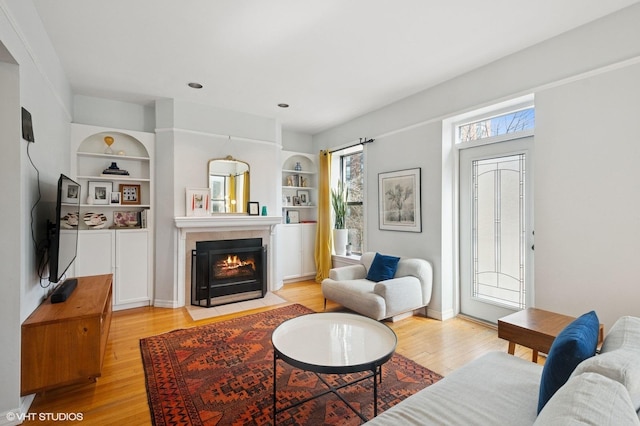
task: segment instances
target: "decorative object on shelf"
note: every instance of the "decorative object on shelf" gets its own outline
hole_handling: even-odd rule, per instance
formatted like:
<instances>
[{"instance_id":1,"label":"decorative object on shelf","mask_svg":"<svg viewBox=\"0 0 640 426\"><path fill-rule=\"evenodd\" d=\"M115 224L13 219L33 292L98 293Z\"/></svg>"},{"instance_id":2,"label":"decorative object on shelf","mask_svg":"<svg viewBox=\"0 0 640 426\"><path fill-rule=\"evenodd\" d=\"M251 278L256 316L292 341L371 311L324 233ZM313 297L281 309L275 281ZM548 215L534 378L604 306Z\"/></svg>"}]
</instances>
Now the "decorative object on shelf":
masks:
<instances>
[{"instance_id":1,"label":"decorative object on shelf","mask_svg":"<svg viewBox=\"0 0 640 426\"><path fill-rule=\"evenodd\" d=\"M116 162L112 162L110 166L107 169L103 170L102 174L107 175L111 175L128 176L129 172L118 167Z\"/></svg>"},{"instance_id":2,"label":"decorative object on shelf","mask_svg":"<svg viewBox=\"0 0 640 426\"><path fill-rule=\"evenodd\" d=\"M67 214L61 218L61 226L64 228L69 229L73 229L77 227L79 223L79 219L78 214L74 213L69 213Z\"/></svg>"},{"instance_id":3,"label":"decorative object on shelf","mask_svg":"<svg viewBox=\"0 0 640 426\"><path fill-rule=\"evenodd\" d=\"M86 212L83 217L84 222L88 227L90 229L100 229L104 228L107 222L107 218L104 214L98 213Z\"/></svg>"},{"instance_id":4,"label":"decorative object on shelf","mask_svg":"<svg viewBox=\"0 0 640 426\"><path fill-rule=\"evenodd\" d=\"M421 223L421 168L416 168L400 171L379 173L379 229L384 230L415 232L422 232Z\"/></svg>"},{"instance_id":5,"label":"decorative object on shelf","mask_svg":"<svg viewBox=\"0 0 640 426\"><path fill-rule=\"evenodd\" d=\"M87 204L104 205L109 205L109 194L113 189L113 182L95 181L88 181L88 193Z\"/></svg>"},{"instance_id":6,"label":"decorative object on shelf","mask_svg":"<svg viewBox=\"0 0 640 426\"><path fill-rule=\"evenodd\" d=\"M296 162L294 168L295 171L302 171L302 167L300 162Z\"/></svg>"},{"instance_id":7,"label":"decorative object on shelf","mask_svg":"<svg viewBox=\"0 0 640 426\"><path fill-rule=\"evenodd\" d=\"M140 212L130 211L115 211L113 221L115 227L137 227L140 222Z\"/></svg>"},{"instance_id":8,"label":"decorative object on shelf","mask_svg":"<svg viewBox=\"0 0 640 426\"><path fill-rule=\"evenodd\" d=\"M80 186L74 183L64 180L63 183L62 193L63 197L61 201L64 203L77 203L81 191Z\"/></svg>"},{"instance_id":9,"label":"decorative object on shelf","mask_svg":"<svg viewBox=\"0 0 640 426\"><path fill-rule=\"evenodd\" d=\"M309 205L310 204L309 191L307 190L298 190L297 193L298 198L299 196L300 205L305 206Z\"/></svg>"},{"instance_id":10,"label":"decorative object on shelf","mask_svg":"<svg viewBox=\"0 0 640 426\"><path fill-rule=\"evenodd\" d=\"M334 250L337 255L344 255L346 251L346 247L348 236L348 231L345 227L346 213L348 193L348 188L345 186L343 181L339 180L336 188L331 188L331 200L334 213L334 227L333 234Z\"/></svg>"},{"instance_id":11,"label":"decorative object on shelf","mask_svg":"<svg viewBox=\"0 0 640 426\"><path fill-rule=\"evenodd\" d=\"M352 244L347 242L345 255L350 256L352 255Z\"/></svg>"},{"instance_id":12,"label":"decorative object on shelf","mask_svg":"<svg viewBox=\"0 0 640 426\"><path fill-rule=\"evenodd\" d=\"M117 154L121 156L125 156L126 154L127 153L123 150L119 150Z\"/></svg>"},{"instance_id":13,"label":"decorative object on shelf","mask_svg":"<svg viewBox=\"0 0 640 426\"><path fill-rule=\"evenodd\" d=\"M209 188L188 188L186 191L186 216L205 216L209 215L210 201L210 195Z\"/></svg>"},{"instance_id":14,"label":"decorative object on shelf","mask_svg":"<svg viewBox=\"0 0 640 426\"><path fill-rule=\"evenodd\" d=\"M119 190L121 194L121 205L137 205L141 204L141 184L119 184Z\"/></svg>"},{"instance_id":15,"label":"decorative object on shelf","mask_svg":"<svg viewBox=\"0 0 640 426\"><path fill-rule=\"evenodd\" d=\"M299 206L301 205L300 198L301 197L297 196L298 195L292 197L294 207L295 206Z\"/></svg>"},{"instance_id":16,"label":"decorative object on shelf","mask_svg":"<svg viewBox=\"0 0 640 426\"><path fill-rule=\"evenodd\" d=\"M113 154L113 149L112 151L111 146L114 142L114 138L110 136L105 136L103 140L107 146L107 147L104 152L106 154Z\"/></svg>"},{"instance_id":17,"label":"decorative object on shelf","mask_svg":"<svg viewBox=\"0 0 640 426\"><path fill-rule=\"evenodd\" d=\"M304 177L300 176L299 182L299 186L302 187L307 187L308 185L308 179Z\"/></svg>"},{"instance_id":18,"label":"decorative object on shelf","mask_svg":"<svg viewBox=\"0 0 640 426\"><path fill-rule=\"evenodd\" d=\"M287 215L289 219L289 222L287 223L296 224L300 222L299 217L299 212L296 210L291 210L287 212Z\"/></svg>"},{"instance_id":19,"label":"decorative object on shelf","mask_svg":"<svg viewBox=\"0 0 640 426\"><path fill-rule=\"evenodd\" d=\"M259 215L259 203L257 202L253 202L249 201L248 203L247 210L248 214L254 216Z\"/></svg>"},{"instance_id":20,"label":"decorative object on shelf","mask_svg":"<svg viewBox=\"0 0 640 426\"><path fill-rule=\"evenodd\" d=\"M112 205L120 205L121 203L121 194L122 193L113 191L109 193L109 204Z\"/></svg>"},{"instance_id":21,"label":"decorative object on shelf","mask_svg":"<svg viewBox=\"0 0 640 426\"><path fill-rule=\"evenodd\" d=\"M266 206L262 206L262 216L266 216L268 215L267 206L265 205Z\"/></svg>"}]
</instances>

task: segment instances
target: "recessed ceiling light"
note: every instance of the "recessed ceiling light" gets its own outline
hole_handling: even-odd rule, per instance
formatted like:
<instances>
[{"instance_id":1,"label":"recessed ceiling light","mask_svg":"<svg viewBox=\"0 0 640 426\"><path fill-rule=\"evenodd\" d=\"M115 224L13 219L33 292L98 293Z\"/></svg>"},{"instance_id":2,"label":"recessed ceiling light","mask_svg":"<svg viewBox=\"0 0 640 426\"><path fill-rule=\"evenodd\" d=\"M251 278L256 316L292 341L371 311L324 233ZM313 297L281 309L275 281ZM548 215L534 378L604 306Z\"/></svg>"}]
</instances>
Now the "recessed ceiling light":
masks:
<instances>
[{"instance_id":1,"label":"recessed ceiling light","mask_svg":"<svg viewBox=\"0 0 640 426\"><path fill-rule=\"evenodd\" d=\"M199 89L203 88L203 85L199 83L195 82L191 82L187 84L189 85L188 86L195 89Z\"/></svg>"},{"instance_id":2,"label":"recessed ceiling light","mask_svg":"<svg viewBox=\"0 0 640 426\"><path fill-rule=\"evenodd\" d=\"M288 108L289 106L289 104L284 103L280 103L276 106L283 108Z\"/></svg>"}]
</instances>

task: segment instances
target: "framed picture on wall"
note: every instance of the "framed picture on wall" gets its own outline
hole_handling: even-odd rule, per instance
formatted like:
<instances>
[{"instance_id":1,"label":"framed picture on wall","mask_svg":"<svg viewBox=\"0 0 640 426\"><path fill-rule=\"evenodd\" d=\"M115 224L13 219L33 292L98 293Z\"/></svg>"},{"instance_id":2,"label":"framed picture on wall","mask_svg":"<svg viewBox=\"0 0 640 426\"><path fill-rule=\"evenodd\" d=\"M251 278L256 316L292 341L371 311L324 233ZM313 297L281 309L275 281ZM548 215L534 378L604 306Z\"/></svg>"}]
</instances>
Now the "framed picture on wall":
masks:
<instances>
[{"instance_id":1,"label":"framed picture on wall","mask_svg":"<svg viewBox=\"0 0 640 426\"><path fill-rule=\"evenodd\" d=\"M209 214L210 204L210 193L208 188L193 188L189 189L186 189L186 216L205 216Z\"/></svg>"},{"instance_id":2,"label":"framed picture on wall","mask_svg":"<svg viewBox=\"0 0 640 426\"><path fill-rule=\"evenodd\" d=\"M74 183L67 180L62 181L63 188L62 186L62 203L77 203L80 196L80 186Z\"/></svg>"},{"instance_id":3,"label":"framed picture on wall","mask_svg":"<svg viewBox=\"0 0 640 426\"><path fill-rule=\"evenodd\" d=\"M247 211L249 215L259 215L259 203L257 202L253 202L249 201L247 207Z\"/></svg>"},{"instance_id":4,"label":"framed picture on wall","mask_svg":"<svg viewBox=\"0 0 640 426\"><path fill-rule=\"evenodd\" d=\"M88 181L88 198L87 202L92 203L96 205L109 205L109 195L113 189L113 182L95 181Z\"/></svg>"},{"instance_id":5,"label":"framed picture on wall","mask_svg":"<svg viewBox=\"0 0 640 426\"><path fill-rule=\"evenodd\" d=\"M415 232L422 232L421 223L421 189L420 185L421 181L421 169L419 168L383 173L379 173L379 229L384 230Z\"/></svg>"},{"instance_id":6,"label":"framed picture on wall","mask_svg":"<svg viewBox=\"0 0 640 426\"><path fill-rule=\"evenodd\" d=\"M136 205L141 204L141 186L138 184L120 184L119 188L121 195L121 205Z\"/></svg>"}]
</instances>

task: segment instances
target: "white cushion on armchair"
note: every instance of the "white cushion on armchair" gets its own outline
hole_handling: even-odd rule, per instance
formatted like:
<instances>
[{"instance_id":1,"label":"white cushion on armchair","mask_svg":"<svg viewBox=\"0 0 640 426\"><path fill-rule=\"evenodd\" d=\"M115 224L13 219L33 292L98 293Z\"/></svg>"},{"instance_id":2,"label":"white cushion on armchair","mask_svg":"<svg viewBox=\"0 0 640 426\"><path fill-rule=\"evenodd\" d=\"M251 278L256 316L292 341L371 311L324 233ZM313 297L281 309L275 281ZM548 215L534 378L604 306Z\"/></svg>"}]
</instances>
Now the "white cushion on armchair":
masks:
<instances>
[{"instance_id":1,"label":"white cushion on armchair","mask_svg":"<svg viewBox=\"0 0 640 426\"><path fill-rule=\"evenodd\" d=\"M354 311L378 320L384 319L408 312L428 305L431 295L433 274L431 265L427 260L411 258L401 258L393 279L377 282L365 279L375 256L373 252L362 254L361 264L331 269L329 277L322 282L322 289L325 299L332 300Z\"/></svg>"}]
</instances>

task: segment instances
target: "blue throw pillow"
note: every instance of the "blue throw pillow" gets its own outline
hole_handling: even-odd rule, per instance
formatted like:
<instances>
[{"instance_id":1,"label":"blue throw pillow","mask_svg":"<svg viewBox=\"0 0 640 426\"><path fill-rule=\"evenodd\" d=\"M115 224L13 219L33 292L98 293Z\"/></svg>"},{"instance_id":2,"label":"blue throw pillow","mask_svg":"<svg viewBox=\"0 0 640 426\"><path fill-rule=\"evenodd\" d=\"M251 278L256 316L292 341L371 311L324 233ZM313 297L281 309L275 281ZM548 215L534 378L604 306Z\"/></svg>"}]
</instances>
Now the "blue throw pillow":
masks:
<instances>
[{"instance_id":1,"label":"blue throw pillow","mask_svg":"<svg viewBox=\"0 0 640 426\"><path fill-rule=\"evenodd\" d=\"M366 279L373 281L378 282L393 278L395 275L400 258L391 256L383 255L376 253L376 254L369 270Z\"/></svg>"},{"instance_id":2,"label":"blue throw pillow","mask_svg":"<svg viewBox=\"0 0 640 426\"><path fill-rule=\"evenodd\" d=\"M598 341L599 329L599 321L595 312L591 311L576 319L561 331L552 344L543 369L539 391L538 414L559 388L564 385L574 370L582 361L595 355Z\"/></svg>"}]
</instances>

